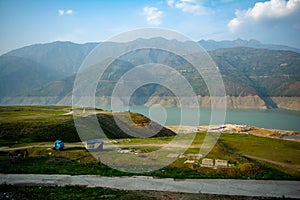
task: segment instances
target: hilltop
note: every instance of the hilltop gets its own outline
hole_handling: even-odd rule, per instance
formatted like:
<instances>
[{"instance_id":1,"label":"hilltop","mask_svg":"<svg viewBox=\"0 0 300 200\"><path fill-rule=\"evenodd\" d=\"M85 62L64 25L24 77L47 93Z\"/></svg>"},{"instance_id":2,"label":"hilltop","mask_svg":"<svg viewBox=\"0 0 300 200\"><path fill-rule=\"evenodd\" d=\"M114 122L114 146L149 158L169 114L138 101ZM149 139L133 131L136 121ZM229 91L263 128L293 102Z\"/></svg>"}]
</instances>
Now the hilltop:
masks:
<instances>
[{"instance_id":1,"label":"hilltop","mask_svg":"<svg viewBox=\"0 0 300 200\"><path fill-rule=\"evenodd\" d=\"M116 113L113 115L111 111L97 110L92 109L90 110L86 109L85 113L82 113L82 109L76 111L83 114L82 115L78 115L77 120L83 120L90 130L84 135L79 136L75 127L73 116L74 115L70 113L72 109L71 107L52 106L9 106L7 107L0 107L0 127L1 131L0 144L3 146L17 143L38 142L52 142L57 139L60 139L66 142L79 142L86 139L92 139L104 137L103 133L109 138L115 139L120 138L132 138L133 136L126 133L117 126L114 117L118 118L122 122L124 127L130 132L139 134L139 127L146 126L151 123L153 129L158 127L160 131L152 137L173 136L176 134L170 130L163 127L144 116L136 113L129 113L132 121L131 124L126 117L124 112ZM98 129L92 129L93 124L88 124L90 120L88 119L95 113L102 128L102 132Z\"/></svg>"}]
</instances>

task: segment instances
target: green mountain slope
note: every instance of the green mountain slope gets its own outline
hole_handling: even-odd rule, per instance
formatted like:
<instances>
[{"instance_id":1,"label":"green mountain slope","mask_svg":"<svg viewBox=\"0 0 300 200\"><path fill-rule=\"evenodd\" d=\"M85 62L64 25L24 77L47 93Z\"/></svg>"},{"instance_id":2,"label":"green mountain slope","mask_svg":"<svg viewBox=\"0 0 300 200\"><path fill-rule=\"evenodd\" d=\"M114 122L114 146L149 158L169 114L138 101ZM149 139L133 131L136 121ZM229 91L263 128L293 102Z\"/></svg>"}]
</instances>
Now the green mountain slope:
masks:
<instances>
[{"instance_id":1,"label":"green mountain slope","mask_svg":"<svg viewBox=\"0 0 300 200\"><path fill-rule=\"evenodd\" d=\"M55 71L61 77L74 74L77 70L86 56L87 56L89 52L99 44L97 43L76 44L71 42L52 42L54 43L40 44L36 44L11 51L2 56L12 56L24 58L28 59L40 64L45 67Z\"/></svg>"},{"instance_id":2,"label":"green mountain slope","mask_svg":"<svg viewBox=\"0 0 300 200\"><path fill-rule=\"evenodd\" d=\"M0 104L18 104L18 102L26 103L26 98L31 98L28 104L35 104L34 98L38 98L37 104L52 104L61 103L70 105L73 86L75 78L74 72L76 72L84 58L98 43L93 43L80 45L69 42L55 42L53 43L40 45L34 45L15 50L0 57L0 80L1 84L0 99ZM264 101L267 106L271 108L277 106L271 97L300 97L300 54L295 52L279 50L260 49L240 47L213 50L209 53L219 69L225 85L226 95L234 97L253 96L257 96ZM205 83L200 74L194 69L181 57L167 51L154 49L141 49L123 55L113 62L106 70L102 77L101 88L99 83L95 96L101 97L106 96L110 97L117 81L127 72L135 66L141 65L147 63L158 63L173 67L191 83L197 95L202 96L210 96ZM149 98L156 96L174 96L168 89L154 84L150 84L140 88L136 91L131 99L131 103L137 105L142 105L146 103ZM134 45L138 42L143 42L152 44L163 43L168 46L175 45L170 41L160 38L153 38L149 40L140 39L136 41L132 41L130 45ZM107 51L111 51L115 48L125 48L126 45L118 43L109 43ZM86 85L82 84L81 90L85 89ZM51 97L51 101L47 98L43 99L42 97ZM98 69L93 69L96 74ZM181 43L176 40L177 44Z\"/></svg>"},{"instance_id":3,"label":"green mountain slope","mask_svg":"<svg viewBox=\"0 0 300 200\"><path fill-rule=\"evenodd\" d=\"M53 70L44 67L34 61L23 58L11 56L1 56L0 59L0 98L8 96L12 96L20 94L28 93L33 88L43 85L52 81L57 78L56 74Z\"/></svg>"},{"instance_id":4,"label":"green mountain slope","mask_svg":"<svg viewBox=\"0 0 300 200\"><path fill-rule=\"evenodd\" d=\"M264 49L242 48L232 48L228 49L221 49L211 52L211 55L217 63L222 74L231 77L237 76L235 78L239 77L250 86L256 90L256 92L263 96L300 96L300 89L299 85L300 77L300 54L289 51L276 51Z\"/></svg>"}]
</instances>

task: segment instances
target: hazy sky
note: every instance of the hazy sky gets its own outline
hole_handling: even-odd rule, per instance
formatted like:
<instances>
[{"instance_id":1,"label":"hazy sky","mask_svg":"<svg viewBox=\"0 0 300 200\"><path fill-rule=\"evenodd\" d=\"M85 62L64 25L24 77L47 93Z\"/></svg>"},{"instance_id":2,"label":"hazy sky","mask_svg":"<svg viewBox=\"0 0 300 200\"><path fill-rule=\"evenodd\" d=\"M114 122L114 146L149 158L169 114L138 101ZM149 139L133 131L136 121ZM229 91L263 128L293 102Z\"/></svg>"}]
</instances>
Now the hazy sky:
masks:
<instances>
[{"instance_id":1,"label":"hazy sky","mask_svg":"<svg viewBox=\"0 0 300 200\"><path fill-rule=\"evenodd\" d=\"M147 27L157 27L171 29L179 32L197 41L202 39L225 40L230 40L239 38L244 39L256 39L264 43L284 44L295 47L300 48L300 0L270 0L266 1L260 0L153 0L133 0L129 1L121 0L49 0L0 0L0 54L4 53L10 50L24 46L37 43L43 43L55 41L71 41L79 43L102 41L108 39L112 36L128 30Z\"/></svg>"}]
</instances>

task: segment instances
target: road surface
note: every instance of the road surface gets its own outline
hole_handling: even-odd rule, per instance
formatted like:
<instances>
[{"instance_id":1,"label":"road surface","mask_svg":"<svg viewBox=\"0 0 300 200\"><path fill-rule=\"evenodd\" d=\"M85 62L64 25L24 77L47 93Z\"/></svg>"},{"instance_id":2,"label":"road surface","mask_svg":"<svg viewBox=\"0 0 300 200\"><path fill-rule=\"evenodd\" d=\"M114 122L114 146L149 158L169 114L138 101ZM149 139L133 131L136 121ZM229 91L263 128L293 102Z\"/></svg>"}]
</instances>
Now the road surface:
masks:
<instances>
[{"instance_id":1,"label":"road surface","mask_svg":"<svg viewBox=\"0 0 300 200\"><path fill-rule=\"evenodd\" d=\"M93 187L103 187L127 190L149 190L174 192L193 193L211 194L230 195L252 196L269 197L279 197L300 198L300 181L283 181L261 180L246 180L224 179L186 179L176 180L169 178L157 178L141 176L123 177L107 177L95 175L78 175L74 176L68 175L48 175L26 174L0 174L0 184L27 185L51 185L60 186L73 185Z\"/></svg>"}]
</instances>

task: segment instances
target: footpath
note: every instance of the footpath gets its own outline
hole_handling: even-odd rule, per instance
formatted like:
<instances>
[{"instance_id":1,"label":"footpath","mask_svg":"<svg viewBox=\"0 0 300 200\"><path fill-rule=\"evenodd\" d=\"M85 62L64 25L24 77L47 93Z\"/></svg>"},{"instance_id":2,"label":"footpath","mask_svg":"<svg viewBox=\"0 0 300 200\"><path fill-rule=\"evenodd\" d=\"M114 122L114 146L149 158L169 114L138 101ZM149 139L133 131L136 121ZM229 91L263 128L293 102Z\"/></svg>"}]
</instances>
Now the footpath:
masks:
<instances>
[{"instance_id":1,"label":"footpath","mask_svg":"<svg viewBox=\"0 0 300 200\"><path fill-rule=\"evenodd\" d=\"M30 174L0 174L0 184L21 185L44 185L61 186L72 185L92 187L99 187L112 188L126 190L148 190L161 191L206 194L234 195L247 196L271 197L300 198L300 181L285 181L263 180L247 180L225 179L183 179L175 180L171 178L158 178L142 176L120 177L107 177L95 175L78 175L74 176L68 175L52 175Z\"/></svg>"}]
</instances>

